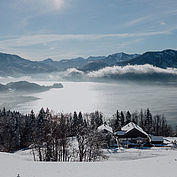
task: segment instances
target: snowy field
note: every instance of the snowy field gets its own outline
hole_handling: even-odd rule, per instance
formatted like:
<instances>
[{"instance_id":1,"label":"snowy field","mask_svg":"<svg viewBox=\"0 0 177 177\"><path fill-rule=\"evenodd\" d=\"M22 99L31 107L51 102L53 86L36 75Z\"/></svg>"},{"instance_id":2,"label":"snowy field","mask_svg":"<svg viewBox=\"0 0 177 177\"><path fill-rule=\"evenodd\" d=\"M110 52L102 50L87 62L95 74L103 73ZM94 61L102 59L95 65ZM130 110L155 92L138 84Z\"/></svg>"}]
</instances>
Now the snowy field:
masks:
<instances>
[{"instance_id":1,"label":"snowy field","mask_svg":"<svg viewBox=\"0 0 177 177\"><path fill-rule=\"evenodd\" d=\"M177 177L177 149L169 147L158 147L160 148L142 149L121 149L117 151L110 150L105 152L109 159L101 162L85 162L81 163L77 162L68 163L50 162L34 162L29 150L19 151L15 153L0 153L0 177L17 177L18 173L22 177L118 177L116 176L123 177Z\"/></svg>"}]
</instances>

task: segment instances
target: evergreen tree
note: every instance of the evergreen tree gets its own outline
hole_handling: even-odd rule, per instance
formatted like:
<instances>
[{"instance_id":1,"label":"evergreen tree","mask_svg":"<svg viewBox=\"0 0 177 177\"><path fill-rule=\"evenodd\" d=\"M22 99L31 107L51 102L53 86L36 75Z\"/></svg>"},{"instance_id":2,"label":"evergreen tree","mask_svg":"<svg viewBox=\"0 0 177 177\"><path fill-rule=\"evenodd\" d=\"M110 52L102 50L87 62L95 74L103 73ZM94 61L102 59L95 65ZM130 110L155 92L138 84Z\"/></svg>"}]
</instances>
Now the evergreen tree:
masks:
<instances>
[{"instance_id":1,"label":"evergreen tree","mask_svg":"<svg viewBox=\"0 0 177 177\"><path fill-rule=\"evenodd\" d=\"M120 116L118 110L116 112L116 118L114 122L114 131L116 131L120 130L121 126L120 128L120 122L119 124L120 120Z\"/></svg>"},{"instance_id":2,"label":"evergreen tree","mask_svg":"<svg viewBox=\"0 0 177 177\"><path fill-rule=\"evenodd\" d=\"M126 124L130 123L131 121L131 115L129 111L127 111L126 116Z\"/></svg>"},{"instance_id":3,"label":"evergreen tree","mask_svg":"<svg viewBox=\"0 0 177 177\"><path fill-rule=\"evenodd\" d=\"M121 110L120 121L121 119L121 127L123 127L125 125L125 121L124 114Z\"/></svg>"},{"instance_id":4,"label":"evergreen tree","mask_svg":"<svg viewBox=\"0 0 177 177\"><path fill-rule=\"evenodd\" d=\"M146 115L145 118L145 126L146 126L145 130L147 133L151 133L152 123L152 114L150 112L149 108L148 108L145 114Z\"/></svg>"},{"instance_id":5,"label":"evergreen tree","mask_svg":"<svg viewBox=\"0 0 177 177\"><path fill-rule=\"evenodd\" d=\"M78 122L78 117L76 112L74 112L73 118L74 126L77 126Z\"/></svg>"},{"instance_id":6,"label":"evergreen tree","mask_svg":"<svg viewBox=\"0 0 177 177\"><path fill-rule=\"evenodd\" d=\"M78 117L78 124L83 124L83 119L82 114L83 113L79 112Z\"/></svg>"},{"instance_id":7,"label":"evergreen tree","mask_svg":"<svg viewBox=\"0 0 177 177\"><path fill-rule=\"evenodd\" d=\"M144 129L144 116L142 108L139 114L139 126Z\"/></svg>"}]
</instances>

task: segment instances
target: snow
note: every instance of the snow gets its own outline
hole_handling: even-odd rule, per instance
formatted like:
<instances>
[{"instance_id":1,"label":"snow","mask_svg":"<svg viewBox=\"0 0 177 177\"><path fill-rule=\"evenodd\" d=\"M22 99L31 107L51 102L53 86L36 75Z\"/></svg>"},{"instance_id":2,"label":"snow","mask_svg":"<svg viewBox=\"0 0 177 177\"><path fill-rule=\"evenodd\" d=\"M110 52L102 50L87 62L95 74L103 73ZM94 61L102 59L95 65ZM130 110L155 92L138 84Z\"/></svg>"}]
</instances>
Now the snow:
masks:
<instances>
[{"instance_id":1,"label":"snow","mask_svg":"<svg viewBox=\"0 0 177 177\"><path fill-rule=\"evenodd\" d=\"M139 177L175 177L177 173L177 150L170 147L155 147L157 148L135 149L117 149L104 150L106 155L110 158L101 162L85 162L81 163L77 162L67 162L63 163L57 162L34 162L30 150L22 150L15 153L0 153L0 177L17 177L18 173L22 177L85 177L117 177L115 176L124 177L130 177L134 176Z\"/></svg>"},{"instance_id":2,"label":"snow","mask_svg":"<svg viewBox=\"0 0 177 177\"><path fill-rule=\"evenodd\" d=\"M144 134L148 137L150 136L140 127L132 122L129 123L123 127L122 126L121 130L126 132L127 133L133 129L135 128L136 129Z\"/></svg>"},{"instance_id":3,"label":"snow","mask_svg":"<svg viewBox=\"0 0 177 177\"><path fill-rule=\"evenodd\" d=\"M107 130L109 132L113 133L113 132L112 128L105 124L102 124L102 125L98 127L98 131Z\"/></svg>"}]
</instances>

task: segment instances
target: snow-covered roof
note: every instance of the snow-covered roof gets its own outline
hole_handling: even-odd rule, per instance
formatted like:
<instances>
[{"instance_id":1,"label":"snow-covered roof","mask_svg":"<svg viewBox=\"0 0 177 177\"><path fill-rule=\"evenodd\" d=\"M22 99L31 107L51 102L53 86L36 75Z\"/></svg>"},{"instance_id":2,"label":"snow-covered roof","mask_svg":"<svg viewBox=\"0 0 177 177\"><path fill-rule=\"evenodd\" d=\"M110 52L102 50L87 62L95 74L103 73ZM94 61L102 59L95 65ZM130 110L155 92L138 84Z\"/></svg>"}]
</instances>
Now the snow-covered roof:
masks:
<instances>
[{"instance_id":1,"label":"snow-covered roof","mask_svg":"<svg viewBox=\"0 0 177 177\"><path fill-rule=\"evenodd\" d=\"M106 130L112 133L113 133L113 131L111 127L105 124L102 124L102 125L98 127L98 131Z\"/></svg>"},{"instance_id":2,"label":"snow-covered roof","mask_svg":"<svg viewBox=\"0 0 177 177\"><path fill-rule=\"evenodd\" d=\"M159 141L163 142L163 137L161 136L156 136L150 135L149 134L151 141Z\"/></svg>"},{"instance_id":3,"label":"snow-covered roof","mask_svg":"<svg viewBox=\"0 0 177 177\"><path fill-rule=\"evenodd\" d=\"M135 128L136 129L146 135L147 135L148 138L150 136L140 127L134 123L132 122L129 123L123 127L122 126L121 130L126 132L127 133L133 129Z\"/></svg>"}]
</instances>

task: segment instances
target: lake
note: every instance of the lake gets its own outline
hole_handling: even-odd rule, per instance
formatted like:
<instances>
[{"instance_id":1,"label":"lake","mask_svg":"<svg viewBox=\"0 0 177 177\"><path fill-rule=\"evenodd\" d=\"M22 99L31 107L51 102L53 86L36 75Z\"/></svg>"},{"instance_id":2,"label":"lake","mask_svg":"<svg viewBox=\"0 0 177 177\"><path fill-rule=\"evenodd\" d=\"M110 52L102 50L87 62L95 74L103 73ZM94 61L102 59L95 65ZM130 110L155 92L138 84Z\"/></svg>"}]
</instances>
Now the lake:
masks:
<instances>
[{"instance_id":1,"label":"lake","mask_svg":"<svg viewBox=\"0 0 177 177\"><path fill-rule=\"evenodd\" d=\"M175 84L146 83L138 82L126 82L106 83L84 82L62 82L64 88L58 89L52 89L48 91L36 94L28 95L29 98L34 98L36 97L40 99L33 99L28 101L20 102L15 103L11 108L17 110L24 113L29 113L32 108L36 114L40 109L42 107L51 109L55 112L61 112L65 113L77 111L78 112L80 111L84 113L88 112L92 112L96 110L102 111L106 119L115 113L117 109L120 111L128 111L126 110L135 111L140 111L141 108L145 109L149 108L153 114L164 114L169 122L170 124L177 125L177 85ZM42 82L42 81L38 84L45 85L50 85L55 82Z\"/></svg>"}]
</instances>

